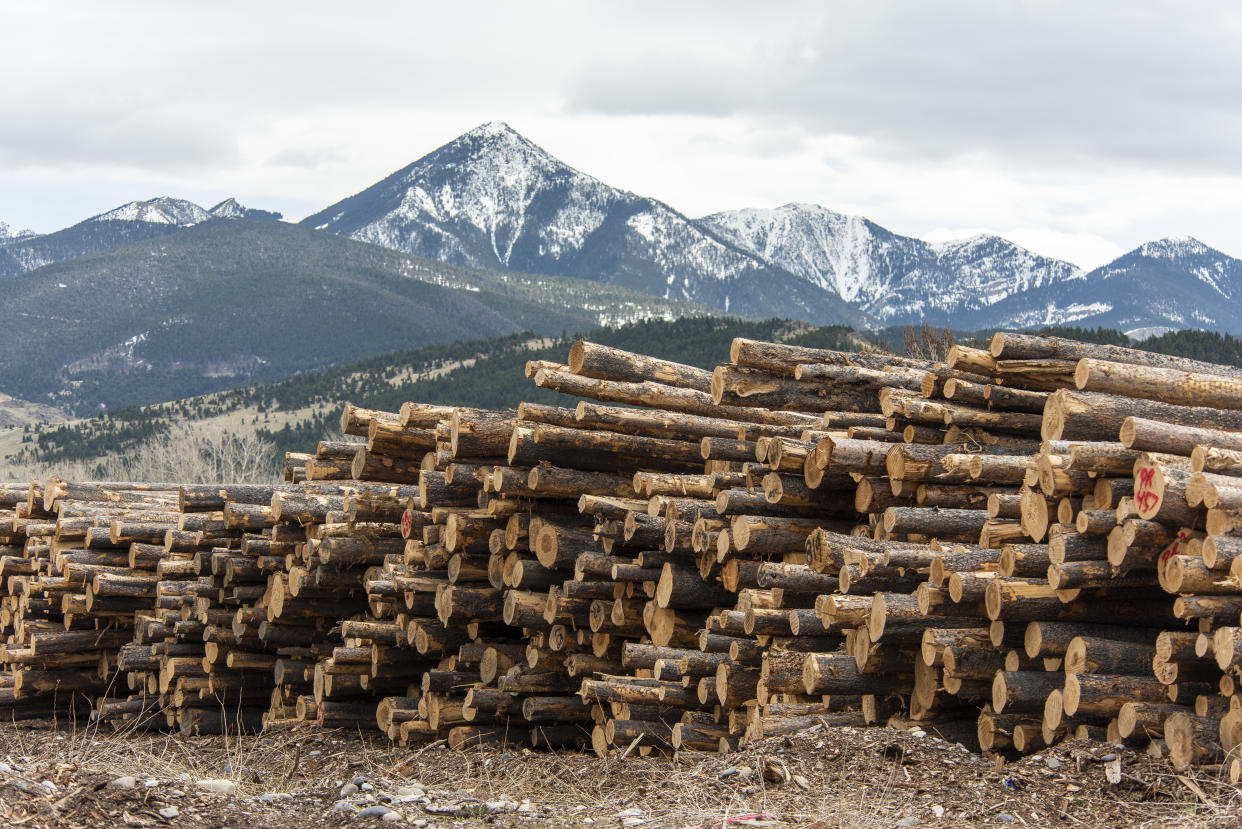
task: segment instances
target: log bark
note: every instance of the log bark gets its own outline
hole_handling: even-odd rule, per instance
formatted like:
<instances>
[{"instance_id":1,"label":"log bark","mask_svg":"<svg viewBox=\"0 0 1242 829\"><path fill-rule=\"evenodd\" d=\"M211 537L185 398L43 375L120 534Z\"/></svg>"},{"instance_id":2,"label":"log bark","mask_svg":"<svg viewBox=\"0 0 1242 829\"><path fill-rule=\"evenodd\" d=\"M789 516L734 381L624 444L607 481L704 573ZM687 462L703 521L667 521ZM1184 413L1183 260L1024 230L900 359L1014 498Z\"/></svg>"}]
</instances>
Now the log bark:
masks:
<instances>
[{"instance_id":1,"label":"log bark","mask_svg":"<svg viewBox=\"0 0 1242 829\"><path fill-rule=\"evenodd\" d=\"M1116 440L1127 417L1138 417L1178 425L1242 432L1242 414L1235 410L1224 410L1207 407L1191 407L1119 395L1061 389L1050 396L1044 410L1041 434L1045 440Z\"/></svg>"},{"instance_id":2,"label":"log bark","mask_svg":"<svg viewBox=\"0 0 1242 829\"><path fill-rule=\"evenodd\" d=\"M1078 362L1074 375L1075 385L1082 391L1127 395L1131 397L1155 400L1175 405L1242 410L1242 376L1200 371L1183 371L1178 369L1135 365L1085 357Z\"/></svg>"},{"instance_id":3,"label":"log bark","mask_svg":"<svg viewBox=\"0 0 1242 829\"><path fill-rule=\"evenodd\" d=\"M1141 366L1189 371L1204 371L1242 377L1242 373L1236 369L1186 358L1118 346L1080 342L1076 340L1049 336L996 332L991 339L989 351L997 360L1048 359L1078 360L1090 358Z\"/></svg>"},{"instance_id":4,"label":"log bark","mask_svg":"<svg viewBox=\"0 0 1242 829\"><path fill-rule=\"evenodd\" d=\"M574 374L590 378L639 383L648 381L670 386L693 389L704 392L711 392L711 372L683 364L651 357L579 339L570 348L568 359L569 370Z\"/></svg>"},{"instance_id":5,"label":"log bark","mask_svg":"<svg viewBox=\"0 0 1242 829\"><path fill-rule=\"evenodd\" d=\"M781 412L745 406L724 406L714 403L710 394L690 389L682 389L652 382L631 383L583 378L568 372L542 369L534 377L537 386L568 394L609 402L643 406L709 417L775 425L803 425L811 429L819 422L819 418L796 412Z\"/></svg>"},{"instance_id":6,"label":"log bark","mask_svg":"<svg viewBox=\"0 0 1242 829\"><path fill-rule=\"evenodd\" d=\"M1069 717L1080 716L1113 717L1117 715L1126 702L1167 702L1167 688L1152 676L1082 674L1066 675L1063 693L1064 711Z\"/></svg>"}]
</instances>

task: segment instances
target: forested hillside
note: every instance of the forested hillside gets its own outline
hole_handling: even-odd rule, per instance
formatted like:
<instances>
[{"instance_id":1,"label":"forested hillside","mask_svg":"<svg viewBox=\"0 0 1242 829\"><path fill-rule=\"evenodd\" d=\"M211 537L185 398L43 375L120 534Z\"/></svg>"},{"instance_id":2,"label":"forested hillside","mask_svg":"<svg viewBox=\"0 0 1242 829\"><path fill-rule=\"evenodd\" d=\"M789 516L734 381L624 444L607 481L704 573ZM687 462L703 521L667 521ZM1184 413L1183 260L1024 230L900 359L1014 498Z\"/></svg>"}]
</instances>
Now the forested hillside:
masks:
<instances>
[{"instance_id":1,"label":"forested hillside","mask_svg":"<svg viewBox=\"0 0 1242 829\"><path fill-rule=\"evenodd\" d=\"M566 278L471 270L415 257L272 220L210 220L172 234L49 265L7 280L0 317L0 392L61 408L78 416L268 382L405 349L533 331L544 336L649 318L666 319L708 311L615 287Z\"/></svg>"},{"instance_id":2,"label":"forested hillside","mask_svg":"<svg viewBox=\"0 0 1242 829\"><path fill-rule=\"evenodd\" d=\"M281 450L304 450L333 428L344 400L375 408L398 409L405 400L495 408L513 407L523 400L573 405L569 398L537 388L524 375L525 362L534 359L562 360L572 340L581 337L706 368L726 360L733 337L785 340L823 347L858 348L863 338L845 326L818 328L785 320L746 321L731 318L701 317L669 321L646 321L614 328L601 328L549 338L527 333L406 350L322 371L304 373L279 381L154 405L126 408L52 428L33 428L24 435L19 454L11 457L15 463L85 461L123 451L166 431L177 423L223 421L236 430L255 431Z\"/></svg>"},{"instance_id":3,"label":"forested hillside","mask_svg":"<svg viewBox=\"0 0 1242 829\"><path fill-rule=\"evenodd\" d=\"M397 410L406 400L497 409L516 406L521 400L573 406L572 399L537 387L523 374L527 360L563 360L572 341L579 337L706 368L728 360L729 345L734 337L785 341L814 347L843 349L876 348L900 353L930 345L942 350L954 340L984 345L991 332L947 332L942 329L891 328L865 335L843 326L815 327L785 320L750 321L717 317L696 317L670 321L650 321L544 338L528 333L405 350L325 370L299 374L283 380L154 405L121 409L54 427L27 429L9 460L17 465L88 461L125 452L181 424L217 424L240 433L255 434L274 445L273 464L283 451L305 451L334 427L344 401L385 410ZM1210 332L1182 331L1136 343L1117 331L1107 329L1047 328L1041 332L1088 341L1115 344L1242 366L1242 340Z\"/></svg>"}]
</instances>

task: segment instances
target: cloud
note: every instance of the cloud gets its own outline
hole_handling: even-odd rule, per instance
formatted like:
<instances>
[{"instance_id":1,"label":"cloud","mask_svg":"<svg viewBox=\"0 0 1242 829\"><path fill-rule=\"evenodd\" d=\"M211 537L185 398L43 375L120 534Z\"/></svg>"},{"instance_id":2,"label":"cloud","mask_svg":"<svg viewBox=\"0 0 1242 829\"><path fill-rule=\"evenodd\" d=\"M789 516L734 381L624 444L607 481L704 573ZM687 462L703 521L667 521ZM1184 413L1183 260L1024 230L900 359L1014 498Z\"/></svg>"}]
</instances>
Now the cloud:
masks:
<instances>
[{"instance_id":1,"label":"cloud","mask_svg":"<svg viewBox=\"0 0 1242 829\"><path fill-rule=\"evenodd\" d=\"M340 161L344 154L338 149L328 148L318 149L295 147L291 147L280 151L268 157L265 162L266 166L279 167L292 167L308 169L317 168L324 164Z\"/></svg>"},{"instance_id":2,"label":"cloud","mask_svg":"<svg viewBox=\"0 0 1242 829\"><path fill-rule=\"evenodd\" d=\"M210 119L174 110L121 111L105 105L63 105L57 108L23 106L19 103L9 107L5 118L0 121L0 164L11 167L23 166L108 164L137 166L157 170L232 164L239 159L238 139L234 132Z\"/></svg>"},{"instance_id":3,"label":"cloud","mask_svg":"<svg viewBox=\"0 0 1242 829\"><path fill-rule=\"evenodd\" d=\"M918 236L939 228L990 227L1033 249L1084 263L1112 245L1123 251L1158 235L1190 234L1232 253L1242 248L1242 13L1219 3L958 0L952 3L783 1L777 5L729 0L594 2L411 4L361 0L349 6L312 0L294 6L226 0L205 4L70 0L60 4L9 4L0 31L0 195L0 220L51 230L133 199L168 193L211 205L227 196L297 218L371 184L481 122L501 118L573 166L616 186L663 200L689 215L801 200L868 217L897 232Z\"/></svg>"},{"instance_id":4,"label":"cloud","mask_svg":"<svg viewBox=\"0 0 1242 829\"><path fill-rule=\"evenodd\" d=\"M752 37L734 27L723 33L734 49L645 51L601 54L570 82L569 111L623 115L668 114L749 118L795 124L814 132L844 133L873 140L877 153L935 161L970 152L1079 165L1106 163L1155 163L1180 169L1242 169L1242 52L1237 13L1227 7L1192 3L913 3L879 0L787 15L787 29ZM704 39L722 45L707 21Z\"/></svg>"}]
</instances>

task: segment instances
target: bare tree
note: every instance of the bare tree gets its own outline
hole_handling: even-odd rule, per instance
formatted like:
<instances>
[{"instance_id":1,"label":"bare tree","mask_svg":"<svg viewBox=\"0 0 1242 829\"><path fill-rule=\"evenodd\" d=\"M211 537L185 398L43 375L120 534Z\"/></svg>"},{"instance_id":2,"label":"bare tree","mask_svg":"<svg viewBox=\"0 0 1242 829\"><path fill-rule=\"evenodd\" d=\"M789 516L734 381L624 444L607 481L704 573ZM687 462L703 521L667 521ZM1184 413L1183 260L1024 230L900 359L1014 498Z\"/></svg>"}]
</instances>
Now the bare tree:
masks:
<instances>
[{"instance_id":1,"label":"bare tree","mask_svg":"<svg viewBox=\"0 0 1242 829\"><path fill-rule=\"evenodd\" d=\"M134 456L130 469L131 476L136 479L176 481L185 483L234 482L254 482L273 479L275 475L272 443L259 438L255 432L235 432L220 424L191 425L179 424L160 437L144 444Z\"/></svg>"},{"instance_id":2,"label":"bare tree","mask_svg":"<svg viewBox=\"0 0 1242 829\"><path fill-rule=\"evenodd\" d=\"M903 333L906 355L913 358L922 359L937 362L943 362L947 357L948 353L954 342L952 331L947 326L939 331L925 322L918 330L912 326L906 328Z\"/></svg>"},{"instance_id":3,"label":"bare tree","mask_svg":"<svg viewBox=\"0 0 1242 829\"><path fill-rule=\"evenodd\" d=\"M70 480L117 480L189 483L260 483L277 481L274 446L253 432L235 432L220 424L182 424L172 427L168 432L151 438L127 455L110 455L92 463L80 461L53 465L42 465L4 470L4 477L11 480L42 480L54 473Z\"/></svg>"}]
</instances>

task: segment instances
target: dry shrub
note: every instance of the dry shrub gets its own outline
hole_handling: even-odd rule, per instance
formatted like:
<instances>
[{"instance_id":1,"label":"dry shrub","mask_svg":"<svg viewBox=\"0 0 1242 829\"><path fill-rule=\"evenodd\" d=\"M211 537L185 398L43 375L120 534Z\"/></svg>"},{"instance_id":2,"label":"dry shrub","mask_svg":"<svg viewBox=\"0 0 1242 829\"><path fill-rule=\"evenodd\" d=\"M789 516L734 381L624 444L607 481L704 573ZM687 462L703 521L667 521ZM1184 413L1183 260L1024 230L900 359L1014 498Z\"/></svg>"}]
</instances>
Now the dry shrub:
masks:
<instances>
[{"instance_id":1,"label":"dry shrub","mask_svg":"<svg viewBox=\"0 0 1242 829\"><path fill-rule=\"evenodd\" d=\"M235 432L220 424L183 424L174 425L165 433L150 438L132 452L107 456L92 462L80 461L7 467L0 470L0 478L7 480L43 480L53 474L68 480L91 480L196 483L264 483L278 480L273 445L253 432Z\"/></svg>"},{"instance_id":2,"label":"dry shrub","mask_svg":"<svg viewBox=\"0 0 1242 829\"><path fill-rule=\"evenodd\" d=\"M907 327L903 332L906 355L912 358L921 359L936 362L942 362L946 360L948 353L954 343L952 331L948 327L938 330L924 322L918 330L913 326Z\"/></svg>"},{"instance_id":3,"label":"dry shrub","mask_svg":"<svg viewBox=\"0 0 1242 829\"><path fill-rule=\"evenodd\" d=\"M240 433L229 430L219 424L200 426L181 424L172 428L167 435L145 443L136 455L131 468L132 479L175 481L183 483L253 483L274 479L273 445L253 432Z\"/></svg>"}]
</instances>

